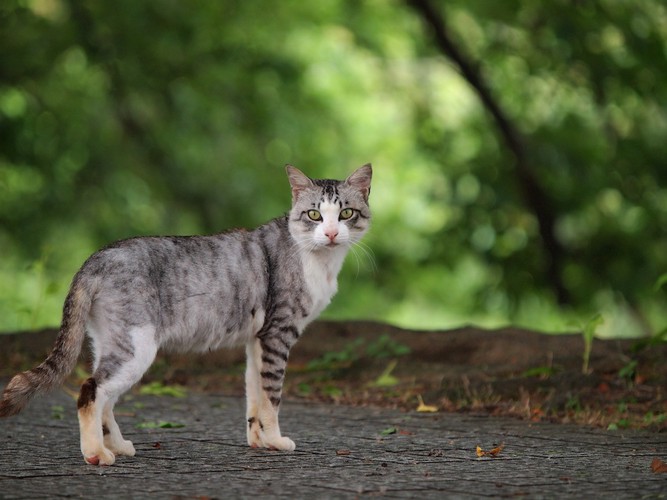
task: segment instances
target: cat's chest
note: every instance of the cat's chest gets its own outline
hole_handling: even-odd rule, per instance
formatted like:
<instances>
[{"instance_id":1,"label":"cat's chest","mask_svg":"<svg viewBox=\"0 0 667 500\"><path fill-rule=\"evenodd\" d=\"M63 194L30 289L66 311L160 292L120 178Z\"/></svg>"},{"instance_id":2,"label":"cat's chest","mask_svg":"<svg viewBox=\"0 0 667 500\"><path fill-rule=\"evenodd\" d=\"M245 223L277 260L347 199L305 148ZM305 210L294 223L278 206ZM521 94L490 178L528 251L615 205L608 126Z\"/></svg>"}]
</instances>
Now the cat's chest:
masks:
<instances>
[{"instance_id":1,"label":"cat's chest","mask_svg":"<svg viewBox=\"0 0 667 500\"><path fill-rule=\"evenodd\" d=\"M337 276L343 263L344 255L335 254L324 258L316 256L307 256L303 259L304 273L304 279L309 296L312 302L311 310L305 320L309 322L321 313L324 308L328 305L337 290Z\"/></svg>"}]
</instances>

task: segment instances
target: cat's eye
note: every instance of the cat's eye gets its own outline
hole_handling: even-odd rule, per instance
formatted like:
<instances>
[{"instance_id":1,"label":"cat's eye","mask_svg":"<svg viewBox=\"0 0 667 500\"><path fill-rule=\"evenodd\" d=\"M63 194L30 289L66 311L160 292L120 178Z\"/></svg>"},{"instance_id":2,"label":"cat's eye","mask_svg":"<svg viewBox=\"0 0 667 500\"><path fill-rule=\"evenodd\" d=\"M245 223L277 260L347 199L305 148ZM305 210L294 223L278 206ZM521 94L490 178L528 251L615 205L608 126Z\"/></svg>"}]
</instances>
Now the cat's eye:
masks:
<instances>
[{"instance_id":1,"label":"cat's eye","mask_svg":"<svg viewBox=\"0 0 667 500\"><path fill-rule=\"evenodd\" d=\"M354 213L354 210L350 208L345 208L340 212L339 216L340 220L346 220L351 218Z\"/></svg>"},{"instance_id":2,"label":"cat's eye","mask_svg":"<svg viewBox=\"0 0 667 500\"><path fill-rule=\"evenodd\" d=\"M314 209L308 211L307 214L310 219L314 221L318 221L322 220L322 217L319 211Z\"/></svg>"}]
</instances>

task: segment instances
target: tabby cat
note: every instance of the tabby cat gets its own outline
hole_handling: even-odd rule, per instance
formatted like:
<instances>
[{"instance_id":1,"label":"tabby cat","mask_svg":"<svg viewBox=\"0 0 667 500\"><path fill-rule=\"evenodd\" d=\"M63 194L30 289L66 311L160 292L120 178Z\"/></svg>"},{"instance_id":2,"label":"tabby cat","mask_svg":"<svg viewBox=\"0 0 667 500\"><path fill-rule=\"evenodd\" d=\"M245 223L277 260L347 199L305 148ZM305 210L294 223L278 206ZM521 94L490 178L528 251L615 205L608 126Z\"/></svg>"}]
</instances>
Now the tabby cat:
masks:
<instances>
[{"instance_id":1,"label":"tabby cat","mask_svg":"<svg viewBox=\"0 0 667 500\"><path fill-rule=\"evenodd\" d=\"M92 465L112 465L117 455L135 455L133 442L123 439L112 410L119 397L137 383L154 360L159 348L203 352L227 346L246 345L247 442L250 446L293 451L295 443L280 433L278 414L289 351L306 327L327 306L337 289L337 277L349 248L368 231L371 216L368 203L372 173L370 163L357 169L344 181L310 179L295 167L286 166L292 193L292 211L251 231L237 230L210 236L136 238L117 242L92 255L75 275L64 305L62 324L52 352L38 367L14 376L5 389L0 404L0 417L19 413L35 394L60 384L75 366L86 334L91 340L94 355L92 376L83 383L77 403L83 460Z\"/></svg>"}]
</instances>

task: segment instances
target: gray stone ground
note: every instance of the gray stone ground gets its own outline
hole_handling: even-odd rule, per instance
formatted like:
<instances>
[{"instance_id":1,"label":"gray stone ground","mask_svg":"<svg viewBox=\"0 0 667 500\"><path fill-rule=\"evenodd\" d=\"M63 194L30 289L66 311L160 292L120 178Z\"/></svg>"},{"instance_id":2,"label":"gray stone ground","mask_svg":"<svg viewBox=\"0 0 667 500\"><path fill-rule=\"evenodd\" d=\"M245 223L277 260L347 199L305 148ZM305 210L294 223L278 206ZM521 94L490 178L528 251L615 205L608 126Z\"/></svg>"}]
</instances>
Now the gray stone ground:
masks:
<instances>
[{"instance_id":1,"label":"gray stone ground","mask_svg":"<svg viewBox=\"0 0 667 500\"><path fill-rule=\"evenodd\" d=\"M133 395L119 403L119 422L126 437L134 441L138 453L134 458L120 457L112 468L85 465L79 451L74 399L60 390L48 396L36 399L22 415L0 420L0 498L32 499L66 497L101 498L241 498L264 497L315 498L350 498L369 496L396 498L465 498L523 496L534 498L667 498L667 474L652 473L651 464L654 457L667 461L667 434L630 431L606 431L574 426L529 423L510 419L470 415L405 413L385 409L348 407L286 401L281 411L283 432L297 442L297 451L290 453L251 449L245 445L244 404L240 398L191 393L182 398ZM489 449L502 442L506 446L497 458L476 458L476 445ZM142 428L137 425L161 422L184 425L176 428ZM381 434L392 427L396 433Z\"/></svg>"}]
</instances>

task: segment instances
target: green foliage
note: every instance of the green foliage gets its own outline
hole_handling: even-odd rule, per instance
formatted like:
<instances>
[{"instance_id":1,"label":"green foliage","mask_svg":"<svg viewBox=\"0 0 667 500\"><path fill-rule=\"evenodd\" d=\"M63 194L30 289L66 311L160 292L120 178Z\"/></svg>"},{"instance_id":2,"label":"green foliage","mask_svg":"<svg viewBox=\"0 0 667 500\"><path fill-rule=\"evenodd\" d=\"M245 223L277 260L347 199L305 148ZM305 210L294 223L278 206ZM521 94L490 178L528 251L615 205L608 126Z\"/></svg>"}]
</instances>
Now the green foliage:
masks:
<instances>
[{"instance_id":1,"label":"green foliage","mask_svg":"<svg viewBox=\"0 0 667 500\"><path fill-rule=\"evenodd\" d=\"M627 384L631 385L634 381L637 372L638 362L637 360L631 360L619 370L619 377L624 380Z\"/></svg>"},{"instance_id":2,"label":"green foliage","mask_svg":"<svg viewBox=\"0 0 667 500\"><path fill-rule=\"evenodd\" d=\"M57 325L68 283L88 254L111 241L136 235L208 233L241 226L252 227L286 211L290 196L282 165L292 162L314 176L341 177L368 160L374 162L373 229L365 241L373 257L359 250L341 275L340 293L326 314L331 318L365 317L421 328L439 328L473 322L486 326L513 324L562 332L571 320L598 310L615 320L605 323L606 335L635 336L662 329L667 322L665 296L653 293L654 280L667 269L664 229L667 225L667 141L665 40L667 36L667 10L661 0L580 2L568 7L544 0L509 0L505 2L435 2L457 46L480 70L492 96L522 136L527 162L550 202L556 240L562 248L560 278L572 297L567 309L558 304L538 217L523 193L515 161L486 108L461 73L436 48L417 13L400 1L288 0L272 4L269 16L264 3L225 0L200 3L149 1L98 2L6 0L0 12L0 331Z\"/></svg>"},{"instance_id":3,"label":"green foliage","mask_svg":"<svg viewBox=\"0 0 667 500\"><path fill-rule=\"evenodd\" d=\"M354 363L364 358L377 359L382 359L390 357L394 358L409 354L410 350L409 347L394 340L389 335L385 334L379 337L375 340L366 345L364 338L358 338L350 342L341 351L332 351L324 353L321 357L311 360L307 366L308 370L313 371L333 371L349 367ZM388 369L385 373L388 379L395 365L390 362Z\"/></svg>"},{"instance_id":4,"label":"green foliage","mask_svg":"<svg viewBox=\"0 0 667 500\"><path fill-rule=\"evenodd\" d=\"M178 398L182 398L186 396L186 388L178 385L171 385L167 386L158 381L155 381L140 387L139 393L143 395L166 396Z\"/></svg>"},{"instance_id":5,"label":"green foliage","mask_svg":"<svg viewBox=\"0 0 667 500\"><path fill-rule=\"evenodd\" d=\"M589 365L591 351L596 332L599 326L604 323L604 319L601 314L598 313L591 318L582 328L582 334L584 342L584 348L582 356L583 360L582 365L582 372L584 375L588 374L590 370Z\"/></svg>"},{"instance_id":6,"label":"green foliage","mask_svg":"<svg viewBox=\"0 0 667 500\"><path fill-rule=\"evenodd\" d=\"M181 428L185 427L185 424L165 421L147 421L145 422L138 423L135 427L139 429L166 429Z\"/></svg>"}]
</instances>

